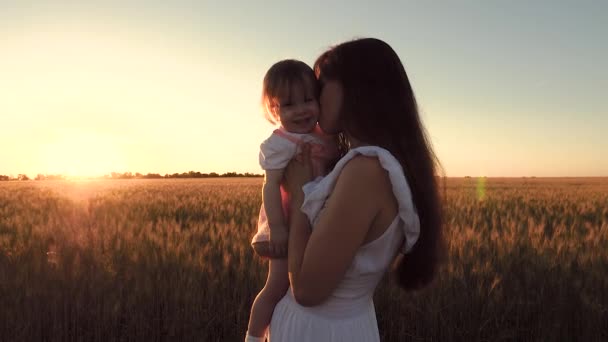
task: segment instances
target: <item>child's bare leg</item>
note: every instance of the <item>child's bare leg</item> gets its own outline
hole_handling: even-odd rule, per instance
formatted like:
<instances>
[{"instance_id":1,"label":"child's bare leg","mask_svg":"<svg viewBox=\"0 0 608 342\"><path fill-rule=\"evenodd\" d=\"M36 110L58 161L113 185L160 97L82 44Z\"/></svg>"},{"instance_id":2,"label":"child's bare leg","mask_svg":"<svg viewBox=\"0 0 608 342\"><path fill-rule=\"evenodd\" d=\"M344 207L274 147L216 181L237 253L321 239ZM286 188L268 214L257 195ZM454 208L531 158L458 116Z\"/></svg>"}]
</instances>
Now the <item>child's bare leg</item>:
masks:
<instances>
[{"instance_id":1,"label":"child's bare leg","mask_svg":"<svg viewBox=\"0 0 608 342\"><path fill-rule=\"evenodd\" d=\"M289 287L287 259L269 259L269 270L267 280L264 287L257 296L252 306L248 328L248 334L257 337L261 337L265 335L266 330L270 323L275 306L285 294Z\"/></svg>"}]
</instances>

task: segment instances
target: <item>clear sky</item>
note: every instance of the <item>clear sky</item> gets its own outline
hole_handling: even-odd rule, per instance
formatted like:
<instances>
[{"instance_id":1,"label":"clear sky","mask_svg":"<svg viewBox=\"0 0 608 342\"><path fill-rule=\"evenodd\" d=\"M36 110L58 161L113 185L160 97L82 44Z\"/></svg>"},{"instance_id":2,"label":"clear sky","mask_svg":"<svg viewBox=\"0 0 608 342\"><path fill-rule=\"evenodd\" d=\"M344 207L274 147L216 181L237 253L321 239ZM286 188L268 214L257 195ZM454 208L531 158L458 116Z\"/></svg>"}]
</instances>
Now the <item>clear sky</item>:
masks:
<instances>
[{"instance_id":1,"label":"clear sky","mask_svg":"<svg viewBox=\"0 0 608 342\"><path fill-rule=\"evenodd\" d=\"M357 37L376 37L385 40L397 51L408 73L422 111L422 117L448 176L608 176L608 19L608 1L454 1L441 4L422 1L97 1L0 1L0 175L39 174L102 175L111 172L171 173L191 171L214 172L261 172L258 163L258 145L274 129L261 115L260 100L261 80L268 67L282 58L298 58L312 65L316 57L333 44Z\"/></svg>"}]
</instances>

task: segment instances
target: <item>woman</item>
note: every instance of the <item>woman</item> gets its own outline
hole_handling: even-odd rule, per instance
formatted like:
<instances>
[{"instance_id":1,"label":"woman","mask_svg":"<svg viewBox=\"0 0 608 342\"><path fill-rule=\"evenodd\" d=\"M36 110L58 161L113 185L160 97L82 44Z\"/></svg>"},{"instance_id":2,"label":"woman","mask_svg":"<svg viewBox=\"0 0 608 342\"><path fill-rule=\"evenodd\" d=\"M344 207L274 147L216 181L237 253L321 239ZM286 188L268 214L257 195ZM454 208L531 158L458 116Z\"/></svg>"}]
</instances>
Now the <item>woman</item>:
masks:
<instances>
[{"instance_id":1,"label":"woman","mask_svg":"<svg viewBox=\"0 0 608 342\"><path fill-rule=\"evenodd\" d=\"M315 63L315 72L321 86L319 124L326 133L339 133L344 154L331 173L321 180L313 183L309 147L304 145L302 155L286 168L286 185L291 197L288 267L291 288L275 308L269 334L270 342L303 341L380 341L372 298L375 288L390 264L394 262L398 283L406 290L420 289L433 279L441 250L441 208L435 172L436 159L421 123L413 92L401 61L389 45L377 39L360 39L338 45L321 55Z\"/></svg>"}]
</instances>

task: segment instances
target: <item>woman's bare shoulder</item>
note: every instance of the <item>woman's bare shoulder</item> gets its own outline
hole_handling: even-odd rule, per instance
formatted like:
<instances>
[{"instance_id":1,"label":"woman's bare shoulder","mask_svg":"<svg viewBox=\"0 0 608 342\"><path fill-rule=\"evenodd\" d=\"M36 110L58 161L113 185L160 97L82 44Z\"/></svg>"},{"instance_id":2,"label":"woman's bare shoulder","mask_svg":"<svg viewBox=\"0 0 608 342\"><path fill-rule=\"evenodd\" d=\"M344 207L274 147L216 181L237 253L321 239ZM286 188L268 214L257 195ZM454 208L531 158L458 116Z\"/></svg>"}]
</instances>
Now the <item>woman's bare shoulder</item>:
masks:
<instances>
[{"instance_id":1,"label":"woman's bare shoulder","mask_svg":"<svg viewBox=\"0 0 608 342\"><path fill-rule=\"evenodd\" d=\"M365 183L382 182L389 180L387 171L382 166L378 158L371 156L358 155L352 158L344 167L339 177L339 178L356 179L360 181L364 181Z\"/></svg>"}]
</instances>

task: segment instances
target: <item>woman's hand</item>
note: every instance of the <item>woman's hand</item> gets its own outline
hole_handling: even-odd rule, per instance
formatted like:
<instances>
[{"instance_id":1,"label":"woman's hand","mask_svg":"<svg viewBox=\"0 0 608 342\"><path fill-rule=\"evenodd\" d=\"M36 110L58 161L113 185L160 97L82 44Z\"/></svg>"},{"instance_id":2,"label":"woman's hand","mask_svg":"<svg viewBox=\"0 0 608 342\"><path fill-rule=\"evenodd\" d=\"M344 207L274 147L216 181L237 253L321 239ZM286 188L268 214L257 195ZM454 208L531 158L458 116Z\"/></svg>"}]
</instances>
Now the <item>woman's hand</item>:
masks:
<instances>
[{"instance_id":1,"label":"woman's hand","mask_svg":"<svg viewBox=\"0 0 608 342\"><path fill-rule=\"evenodd\" d=\"M306 143L301 145L301 153L291 160L285 169L284 173L285 181L284 185L287 191L292 198L301 194L303 185L313 180L313 171L311 157L311 145Z\"/></svg>"},{"instance_id":2,"label":"woman's hand","mask_svg":"<svg viewBox=\"0 0 608 342\"><path fill-rule=\"evenodd\" d=\"M269 256L275 258L283 258L287 256L288 240L288 232L286 227L280 226L282 227L271 227L270 231Z\"/></svg>"}]
</instances>

